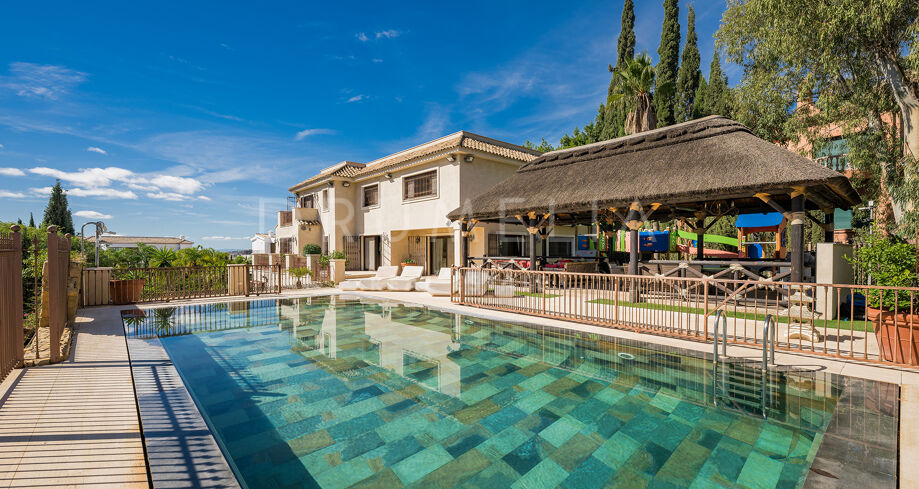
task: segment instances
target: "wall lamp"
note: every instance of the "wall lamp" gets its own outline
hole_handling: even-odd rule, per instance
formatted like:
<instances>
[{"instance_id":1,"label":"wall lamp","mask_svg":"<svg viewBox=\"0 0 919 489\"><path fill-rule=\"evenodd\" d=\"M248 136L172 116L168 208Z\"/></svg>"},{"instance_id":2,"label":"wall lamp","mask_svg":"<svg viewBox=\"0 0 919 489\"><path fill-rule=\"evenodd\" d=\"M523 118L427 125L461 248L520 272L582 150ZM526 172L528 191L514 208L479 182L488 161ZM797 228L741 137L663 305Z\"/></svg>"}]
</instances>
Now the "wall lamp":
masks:
<instances>
[{"instance_id":1,"label":"wall lamp","mask_svg":"<svg viewBox=\"0 0 919 489\"><path fill-rule=\"evenodd\" d=\"M392 179L393 176L392 173L386 173L384 176L388 179Z\"/></svg>"},{"instance_id":2,"label":"wall lamp","mask_svg":"<svg viewBox=\"0 0 919 489\"><path fill-rule=\"evenodd\" d=\"M466 163L471 162L475 159L474 155L465 155L464 160Z\"/></svg>"},{"instance_id":3,"label":"wall lamp","mask_svg":"<svg viewBox=\"0 0 919 489\"><path fill-rule=\"evenodd\" d=\"M350 186L350 182L344 181L343 183L342 181L342 186L344 187L348 187Z\"/></svg>"},{"instance_id":4,"label":"wall lamp","mask_svg":"<svg viewBox=\"0 0 919 489\"><path fill-rule=\"evenodd\" d=\"M456 156L453 154L448 154L446 158L448 160L446 161L452 162L456 161Z\"/></svg>"}]
</instances>

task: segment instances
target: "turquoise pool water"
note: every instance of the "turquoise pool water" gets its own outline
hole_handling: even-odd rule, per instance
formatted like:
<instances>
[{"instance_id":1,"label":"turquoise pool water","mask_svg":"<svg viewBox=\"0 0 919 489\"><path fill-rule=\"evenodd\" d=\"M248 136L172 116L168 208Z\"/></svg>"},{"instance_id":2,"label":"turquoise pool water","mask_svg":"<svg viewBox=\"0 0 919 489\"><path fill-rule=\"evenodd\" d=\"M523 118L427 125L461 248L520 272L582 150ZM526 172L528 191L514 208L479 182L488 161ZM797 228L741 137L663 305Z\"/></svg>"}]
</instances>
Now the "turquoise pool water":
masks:
<instances>
[{"instance_id":1,"label":"turquoise pool water","mask_svg":"<svg viewBox=\"0 0 919 489\"><path fill-rule=\"evenodd\" d=\"M758 366L733 361L718 366L696 354L608 337L480 319L403 304L334 296L155 309L124 315L130 336L159 338L244 486L251 488L463 487L474 488L801 488L844 388L838 376L809 373L770 372L764 381Z\"/></svg>"}]
</instances>

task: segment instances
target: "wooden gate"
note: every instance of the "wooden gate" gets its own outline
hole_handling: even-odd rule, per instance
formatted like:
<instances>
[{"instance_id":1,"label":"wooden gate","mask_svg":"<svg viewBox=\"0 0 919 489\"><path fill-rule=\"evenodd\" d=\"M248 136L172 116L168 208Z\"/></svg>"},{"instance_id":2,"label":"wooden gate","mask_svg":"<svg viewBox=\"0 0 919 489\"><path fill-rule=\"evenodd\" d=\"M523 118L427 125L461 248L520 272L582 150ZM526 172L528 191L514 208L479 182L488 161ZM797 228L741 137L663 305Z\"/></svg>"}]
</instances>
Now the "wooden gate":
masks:
<instances>
[{"instance_id":1,"label":"wooden gate","mask_svg":"<svg viewBox=\"0 0 919 489\"><path fill-rule=\"evenodd\" d=\"M22 268L22 240L18 225L13 225L9 234L0 234L0 381L6 378L12 369L22 364L23 360L23 313Z\"/></svg>"},{"instance_id":2,"label":"wooden gate","mask_svg":"<svg viewBox=\"0 0 919 489\"><path fill-rule=\"evenodd\" d=\"M49 309L49 335L50 361L54 363L61 361L61 349L60 340L67 322L67 283L69 271L71 244L70 235L61 236L57 234L57 226L48 226L47 245L48 255L45 281L47 289L43 294L47 294ZM36 341L40 338L36 337Z\"/></svg>"}]
</instances>

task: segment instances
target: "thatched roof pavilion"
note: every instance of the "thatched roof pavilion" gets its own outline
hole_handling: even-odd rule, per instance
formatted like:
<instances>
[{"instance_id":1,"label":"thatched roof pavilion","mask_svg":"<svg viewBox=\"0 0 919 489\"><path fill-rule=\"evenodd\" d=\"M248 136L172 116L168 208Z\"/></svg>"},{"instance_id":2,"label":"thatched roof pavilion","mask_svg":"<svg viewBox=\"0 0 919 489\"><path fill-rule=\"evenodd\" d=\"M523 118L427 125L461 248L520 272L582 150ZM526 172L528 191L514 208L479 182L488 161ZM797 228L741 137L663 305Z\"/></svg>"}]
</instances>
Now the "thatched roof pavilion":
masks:
<instances>
[{"instance_id":1,"label":"thatched roof pavilion","mask_svg":"<svg viewBox=\"0 0 919 489\"><path fill-rule=\"evenodd\" d=\"M793 225L803 225L804 211L810 209L850 208L859 203L860 198L845 176L798 154L757 137L744 125L721 116L711 116L663 128L579 147L546 153L521 167L514 175L450 213L448 217L465 223L479 221L523 222L533 233L549 217L557 224L588 224L604 218L619 220L634 230L653 213L657 220L692 217L704 223L705 216L781 211Z\"/></svg>"}]
</instances>

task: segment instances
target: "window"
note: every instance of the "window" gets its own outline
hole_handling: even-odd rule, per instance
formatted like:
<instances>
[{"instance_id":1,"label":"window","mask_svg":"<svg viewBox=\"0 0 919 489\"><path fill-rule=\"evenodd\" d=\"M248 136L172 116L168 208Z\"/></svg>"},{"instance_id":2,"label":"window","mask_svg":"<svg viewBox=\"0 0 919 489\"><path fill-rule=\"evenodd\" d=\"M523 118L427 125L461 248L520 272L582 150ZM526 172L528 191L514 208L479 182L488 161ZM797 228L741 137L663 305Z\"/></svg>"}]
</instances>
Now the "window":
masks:
<instances>
[{"instance_id":1,"label":"window","mask_svg":"<svg viewBox=\"0 0 919 489\"><path fill-rule=\"evenodd\" d=\"M523 257L528 256L528 236L522 235L489 234L488 251L488 256L507 257Z\"/></svg>"},{"instance_id":2,"label":"window","mask_svg":"<svg viewBox=\"0 0 919 489\"><path fill-rule=\"evenodd\" d=\"M310 194L299 197L299 207L304 208L315 208L314 194Z\"/></svg>"},{"instance_id":3,"label":"window","mask_svg":"<svg viewBox=\"0 0 919 489\"><path fill-rule=\"evenodd\" d=\"M379 204L379 189L378 185L371 185L363 188L363 196L362 207L370 207L375 206Z\"/></svg>"},{"instance_id":4,"label":"window","mask_svg":"<svg viewBox=\"0 0 919 489\"><path fill-rule=\"evenodd\" d=\"M569 257L573 256L572 251L572 240L569 238L562 238L550 237L548 244L548 256L553 257Z\"/></svg>"},{"instance_id":5,"label":"window","mask_svg":"<svg viewBox=\"0 0 919 489\"><path fill-rule=\"evenodd\" d=\"M436 195L437 170L411 176L403 177L403 199L405 200Z\"/></svg>"},{"instance_id":6,"label":"window","mask_svg":"<svg viewBox=\"0 0 919 489\"><path fill-rule=\"evenodd\" d=\"M322 210L325 211L329 210L329 205L328 190L322 190Z\"/></svg>"}]
</instances>

